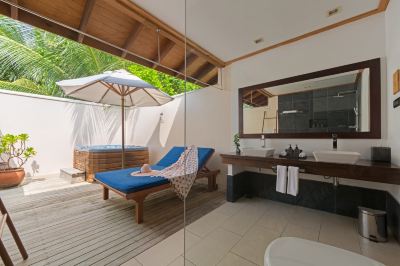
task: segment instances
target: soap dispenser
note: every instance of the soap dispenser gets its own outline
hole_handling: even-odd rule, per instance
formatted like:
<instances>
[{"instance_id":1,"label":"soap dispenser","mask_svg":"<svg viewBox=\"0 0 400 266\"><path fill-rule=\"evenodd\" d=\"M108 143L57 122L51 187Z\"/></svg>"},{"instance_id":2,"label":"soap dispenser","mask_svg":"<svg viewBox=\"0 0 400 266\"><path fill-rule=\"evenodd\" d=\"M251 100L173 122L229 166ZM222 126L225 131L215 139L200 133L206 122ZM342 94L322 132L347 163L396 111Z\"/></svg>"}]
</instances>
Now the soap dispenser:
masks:
<instances>
[{"instance_id":1,"label":"soap dispenser","mask_svg":"<svg viewBox=\"0 0 400 266\"><path fill-rule=\"evenodd\" d=\"M290 144L288 149L287 150L287 157L289 158L293 158L294 150L292 147L292 145Z\"/></svg>"},{"instance_id":2,"label":"soap dispenser","mask_svg":"<svg viewBox=\"0 0 400 266\"><path fill-rule=\"evenodd\" d=\"M299 157L299 153L300 155L301 151L298 147L298 145L296 145L294 151L294 156L292 156L296 159L300 158Z\"/></svg>"}]
</instances>

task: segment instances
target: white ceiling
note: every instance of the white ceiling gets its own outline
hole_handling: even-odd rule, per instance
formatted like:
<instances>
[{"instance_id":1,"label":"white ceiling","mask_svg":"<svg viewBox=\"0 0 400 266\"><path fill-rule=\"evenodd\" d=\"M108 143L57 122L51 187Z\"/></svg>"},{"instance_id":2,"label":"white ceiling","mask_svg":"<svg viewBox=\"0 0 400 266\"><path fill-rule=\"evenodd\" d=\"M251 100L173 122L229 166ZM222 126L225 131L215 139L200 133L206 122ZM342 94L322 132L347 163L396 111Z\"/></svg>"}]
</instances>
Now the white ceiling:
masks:
<instances>
[{"instance_id":1,"label":"white ceiling","mask_svg":"<svg viewBox=\"0 0 400 266\"><path fill-rule=\"evenodd\" d=\"M243 55L281 42L352 17L377 8L380 0L186 0L187 18L186 32L189 38L216 56L225 61L231 60ZM132 0L132 1L180 32L184 34L184 15L185 11L184 0ZM341 12L328 18L327 11L341 6ZM254 40L263 37L263 42L255 45Z\"/></svg>"}]
</instances>

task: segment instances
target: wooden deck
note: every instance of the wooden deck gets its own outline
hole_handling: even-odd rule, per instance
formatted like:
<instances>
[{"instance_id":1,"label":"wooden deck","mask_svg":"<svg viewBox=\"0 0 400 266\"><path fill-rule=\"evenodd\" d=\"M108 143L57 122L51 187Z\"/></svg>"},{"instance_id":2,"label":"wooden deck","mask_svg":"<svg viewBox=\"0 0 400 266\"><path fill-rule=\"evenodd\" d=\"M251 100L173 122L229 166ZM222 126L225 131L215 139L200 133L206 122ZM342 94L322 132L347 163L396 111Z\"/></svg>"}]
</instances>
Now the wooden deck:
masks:
<instances>
[{"instance_id":1,"label":"wooden deck","mask_svg":"<svg viewBox=\"0 0 400 266\"><path fill-rule=\"evenodd\" d=\"M119 265L125 262L174 233L183 228L183 204L172 191L164 191L149 197L145 203L145 222L139 225L134 222L134 204L110 192L110 199L105 202L102 198L102 191L100 186L96 184L85 185L72 187L25 196L16 189L16 193L0 193L4 202L7 207L25 246L29 254L29 259L23 262L7 229L4 233L5 244L14 262L21 265ZM220 192L207 192L207 186L198 184L193 187L187 202L187 223L196 220L225 202L224 194Z\"/></svg>"}]
</instances>

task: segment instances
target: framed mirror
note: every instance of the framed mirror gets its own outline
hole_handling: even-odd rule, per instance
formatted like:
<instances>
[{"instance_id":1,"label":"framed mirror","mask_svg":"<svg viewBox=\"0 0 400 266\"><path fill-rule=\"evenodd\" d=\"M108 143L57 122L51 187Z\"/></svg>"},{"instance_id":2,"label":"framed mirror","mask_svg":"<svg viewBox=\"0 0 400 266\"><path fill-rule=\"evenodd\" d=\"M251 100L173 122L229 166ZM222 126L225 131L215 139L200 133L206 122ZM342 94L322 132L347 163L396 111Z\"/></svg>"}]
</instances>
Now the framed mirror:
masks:
<instances>
[{"instance_id":1,"label":"framed mirror","mask_svg":"<svg viewBox=\"0 0 400 266\"><path fill-rule=\"evenodd\" d=\"M273 81L246 87L239 89L239 133L241 138L259 138L262 134L267 138L330 138L334 132L341 138L369 138L374 139L381 138L381 81L380 58L366 61Z\"/></svg>"},{"instance_id":2,"label":"framed mirror","mask_svg":"<svg viewBox=\"0 0 400 266\"><path fill-rule=\"evenodd\" d=\"M239 89L239 133L241 138L259 138L262 134L267 138L331 138L333 133L337 134L341 138L366 138L377 139L381 137L381 81L380 58L333 68L297 76L255 85Z\"/></svg>"}]
</instances>

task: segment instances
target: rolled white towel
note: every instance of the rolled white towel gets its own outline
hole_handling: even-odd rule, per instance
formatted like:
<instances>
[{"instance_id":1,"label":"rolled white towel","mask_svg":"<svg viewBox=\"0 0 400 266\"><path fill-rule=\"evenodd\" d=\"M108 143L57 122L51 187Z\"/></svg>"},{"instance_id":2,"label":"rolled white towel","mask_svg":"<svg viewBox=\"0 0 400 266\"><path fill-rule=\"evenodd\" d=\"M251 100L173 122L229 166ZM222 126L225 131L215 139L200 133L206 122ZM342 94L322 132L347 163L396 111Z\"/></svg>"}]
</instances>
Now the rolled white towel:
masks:
<instances>
[{"instance_id":1,"label":"rolled white towel","mask_svg":"<svg viewBox=\"0 0 400 266\"><path fill-rule=\"evenodd\" d=\"M287 193L294 196L297 196L299 189L299 167L289 166L288 169L288 178Z\"/></svg>"},{"instance_id":2,"label":"rolled white towel","mask_svg":"<svg viewBox=\"0 0 400 266\"><path fill-rule=\"evenodd\" d=\"M286 194L287 182L287 167L285 166L278 165L277 168L277 174L276 187L276 191L281 193Z\"/></svg>"}]
</instances>

